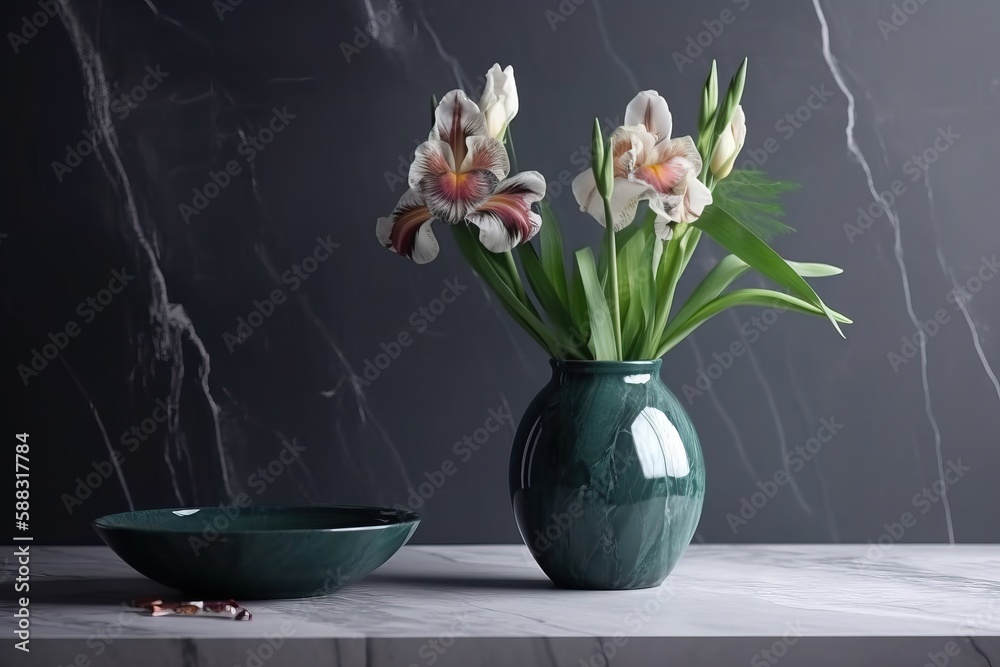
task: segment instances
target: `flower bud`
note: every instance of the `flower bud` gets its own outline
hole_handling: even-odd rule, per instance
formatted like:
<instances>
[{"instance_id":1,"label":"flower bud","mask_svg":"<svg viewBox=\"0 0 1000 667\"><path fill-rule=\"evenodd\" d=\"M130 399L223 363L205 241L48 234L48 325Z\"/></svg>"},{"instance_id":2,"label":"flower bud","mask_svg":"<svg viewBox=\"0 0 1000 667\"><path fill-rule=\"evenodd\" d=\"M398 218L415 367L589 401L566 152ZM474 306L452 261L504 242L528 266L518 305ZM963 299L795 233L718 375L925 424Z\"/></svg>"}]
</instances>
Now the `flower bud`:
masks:
<instances>
[{"instance_id":1,"label":"flower bud","mask_svg":"<svg viewBox=\"0 0 1000 667\"><path fill-rule=\"evenodd\" d=\"M730 124L723 132L718 141L711 163L711 172L718 181L725 178L731 173L736 159L745 143L746 131L745 116L741 106L737 106Z\"/></svg>"},{"instance_id":2,"label":"flower bud","mask_svg":"<svg viewBox=\"0 0 1000 667\"><path fill-rule=\"evenodd\" d=\"M518 111L518 98L512 66L502 69L495 63L486 75L486 84L479 104L480 110L485 116L488 132L491 137L502 140L506 131L507 127Z\"/></svg>"}]
</instances>

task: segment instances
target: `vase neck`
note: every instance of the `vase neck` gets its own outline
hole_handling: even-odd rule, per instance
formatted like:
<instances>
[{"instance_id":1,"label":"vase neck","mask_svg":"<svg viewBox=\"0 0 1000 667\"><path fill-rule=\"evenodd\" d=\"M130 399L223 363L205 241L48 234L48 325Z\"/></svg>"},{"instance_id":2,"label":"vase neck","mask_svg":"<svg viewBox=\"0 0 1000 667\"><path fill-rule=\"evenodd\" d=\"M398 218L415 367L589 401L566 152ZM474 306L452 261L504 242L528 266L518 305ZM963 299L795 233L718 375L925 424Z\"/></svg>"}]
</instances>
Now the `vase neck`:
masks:
<instances>
[{"instance_id":1,"label":"vase neck","mask_svg":"<svg viewBox=\"0 0 1000 667\"><path fill-rule=\"evenodd\" d=\"M577 376L600 375L621 376L625 377L635 375L650 375L658 377L662 361L661 359L641 361L603 361L581 360L563 360L551 359L550 363L554 376Z\"/></svg>"}]
</instances>

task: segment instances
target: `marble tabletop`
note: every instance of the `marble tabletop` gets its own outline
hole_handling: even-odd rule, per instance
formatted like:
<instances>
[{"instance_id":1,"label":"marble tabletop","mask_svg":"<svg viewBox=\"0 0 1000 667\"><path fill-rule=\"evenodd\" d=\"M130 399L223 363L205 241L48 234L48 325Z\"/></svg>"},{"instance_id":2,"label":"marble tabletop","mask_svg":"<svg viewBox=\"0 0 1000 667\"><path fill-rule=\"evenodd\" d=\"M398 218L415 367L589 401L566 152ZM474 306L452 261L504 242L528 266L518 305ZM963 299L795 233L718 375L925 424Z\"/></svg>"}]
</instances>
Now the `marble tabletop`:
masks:
<instances>
[{"instance_id":1,"label":"marble tabletop","mask_svg":"<svg viewBox=\"0 0 1000 667\"><path fill-rule=\"evenodd\" d=\"M13 593L14 559L7 559L0 598L0 636L4 637L0 664L51 665L176 665L472 665L479 664L556 665L707 664L794 665L989 665L1000 659L1000 546L892 545L693 545L665 583L657 589L623 592L568 591L552 588L523 546L408 546L368 578L327 597L302 600L243 602L255 615L250 623L200 617L149 617L124 605L130 598L172 593L134 572L105 547L31 547L29 654L14 649L14 614L19 593Z\"/></svg>"}]
</instances>

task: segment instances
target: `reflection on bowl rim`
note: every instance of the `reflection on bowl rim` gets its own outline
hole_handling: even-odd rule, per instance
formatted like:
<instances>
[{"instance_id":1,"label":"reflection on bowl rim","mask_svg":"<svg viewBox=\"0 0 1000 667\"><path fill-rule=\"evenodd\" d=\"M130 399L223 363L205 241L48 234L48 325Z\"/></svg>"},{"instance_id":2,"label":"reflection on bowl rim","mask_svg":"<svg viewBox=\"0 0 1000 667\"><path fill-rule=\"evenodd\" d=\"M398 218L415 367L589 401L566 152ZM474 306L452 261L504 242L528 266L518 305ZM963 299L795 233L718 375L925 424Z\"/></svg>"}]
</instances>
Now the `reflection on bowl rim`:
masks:
<instances>
[{"instance_id":1,"label":"reflection on bowl rim","mask_svg":"<svg viewBox=\"0 0 1000 667\"><path fill-rule=\"evenodd\" d=\"M411 524L415 526L421 521L420 515L410 510L385 507L358 505L252 505L241 507L237 505L239 511L250 509L283 510L360 510L376 513L392 513L400 517L398 521L388 523L365 526L318 528L234 529L228 527L223 529L213 528L221 534L233 535L250 534L271 534L292 533L341 532L378 530ZM96 518L90 523L95 529L132 531L158 533L188 533L197 532L193 528L108 525L105 521L117 517L124 517L146 512L174 512L196 510L187 517L203 510L221 511L227 506L202 506L198 507L159 508L128 511L110 514Z\"/></svg>"}]
</instances>

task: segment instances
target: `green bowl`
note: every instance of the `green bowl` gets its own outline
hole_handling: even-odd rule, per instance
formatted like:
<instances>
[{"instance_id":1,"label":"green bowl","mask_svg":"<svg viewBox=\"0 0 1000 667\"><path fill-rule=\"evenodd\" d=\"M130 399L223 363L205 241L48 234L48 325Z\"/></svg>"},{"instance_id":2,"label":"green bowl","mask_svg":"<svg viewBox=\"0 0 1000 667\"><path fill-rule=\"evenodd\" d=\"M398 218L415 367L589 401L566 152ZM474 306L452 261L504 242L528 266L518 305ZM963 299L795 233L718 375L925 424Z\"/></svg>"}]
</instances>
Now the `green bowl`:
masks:
<instances>
[{"instance_id":1,"label":"green bowl","mask_svg":"<svg viewBox=\"0 0 1000 667\"><path fill-rule=\"evenodd\" d=\"M346 584L366 576L390 558L410 538L420 522L419 516L409 511L374 507L328 506L226 506L135 511L104 516L92 522L97 533L112 550L135 570L155 581L203 599L255 599L307 597L331 594Z\"/></svg>"}]
</instances>

